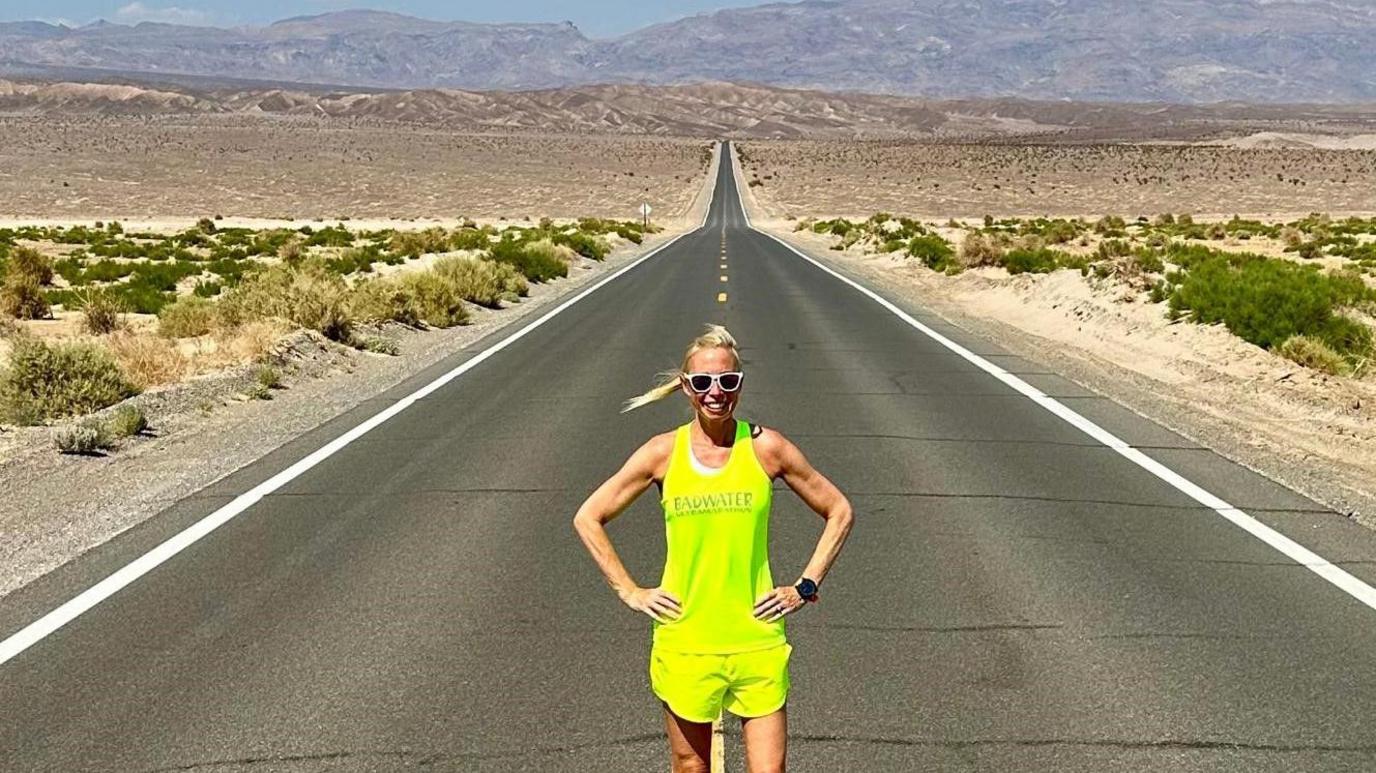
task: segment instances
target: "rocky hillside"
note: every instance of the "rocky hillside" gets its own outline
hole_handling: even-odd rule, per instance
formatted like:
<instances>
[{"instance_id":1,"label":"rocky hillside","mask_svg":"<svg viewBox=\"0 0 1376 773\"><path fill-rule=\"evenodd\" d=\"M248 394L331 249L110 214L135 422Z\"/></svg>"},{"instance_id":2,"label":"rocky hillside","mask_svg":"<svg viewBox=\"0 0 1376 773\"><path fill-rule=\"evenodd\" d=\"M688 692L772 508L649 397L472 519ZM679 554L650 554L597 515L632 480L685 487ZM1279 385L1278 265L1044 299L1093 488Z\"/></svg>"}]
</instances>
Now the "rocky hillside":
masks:
<instances>
[{"instance_id":1,"label":"rocky hillside","mask_svg":"<svg viewBox=\"0 0 1376 773\"><path fill-rule=\"evenodd\" d=\"M1376 6L1366 0L1155 0L1149 4L1116 0L805 0L703 14L647 28L613 40L591 40L570 24L482 24L430 21L375 11L348 11L282 21L265 27L216 29L145 23L134 26L99 24L74 29L35 22L0 24L0 72L33 65L393 88L535 89L595 83L678 83L713 80L926 96L1189 102L1376 102Z\"/></svg>"},{"instance_id":2,"label":"rocky hillside","mask_svg":"<svg viewBox=\"0 0 1376 773\"><path fill-rule=\"evenodd\" d=\"M0 116L191 115L322 117L371 122L412 122L471 132L508 131L752 138L899 139L1064 142L1227 139L1265 132L1312 147L1316 133L1330 143L1364 142L1376 133L1376 106L1294 106L1115 104L992 99L938 100L715 83L674 86L601 85L527 91L470 91L447 89L365 92L279 88L190 88L183 85L0 80Z\"/></svg>"}]
</instances>

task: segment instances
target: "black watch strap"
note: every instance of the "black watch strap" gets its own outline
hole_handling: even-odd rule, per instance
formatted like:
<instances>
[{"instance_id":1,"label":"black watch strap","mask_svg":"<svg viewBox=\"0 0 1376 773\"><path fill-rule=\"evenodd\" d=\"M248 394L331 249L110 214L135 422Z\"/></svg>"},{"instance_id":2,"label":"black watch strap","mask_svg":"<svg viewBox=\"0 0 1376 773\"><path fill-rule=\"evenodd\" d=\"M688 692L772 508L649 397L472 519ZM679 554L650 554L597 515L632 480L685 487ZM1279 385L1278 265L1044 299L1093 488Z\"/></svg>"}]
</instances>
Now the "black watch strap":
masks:
<instances>
[{"instance_id":1,"label":"black watch strap","mask_svg":"<svg viewBox=\"0 0 1376 773\"><path fill-rule=\"evenodd\" d=\"M803 577L795 587L801 597L809 601L815 601L817 598L817 583L809 578Z\"/></svg>"}]
</instances>

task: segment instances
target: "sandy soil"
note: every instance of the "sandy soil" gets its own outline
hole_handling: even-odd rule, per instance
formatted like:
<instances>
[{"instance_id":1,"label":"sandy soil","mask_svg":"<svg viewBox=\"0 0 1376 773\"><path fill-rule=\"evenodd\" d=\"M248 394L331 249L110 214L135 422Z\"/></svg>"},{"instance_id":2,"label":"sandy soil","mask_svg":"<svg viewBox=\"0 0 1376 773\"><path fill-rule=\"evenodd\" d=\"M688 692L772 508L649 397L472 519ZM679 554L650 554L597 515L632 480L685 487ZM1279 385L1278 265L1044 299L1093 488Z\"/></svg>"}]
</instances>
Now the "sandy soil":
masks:
<instances>
[{"instance_id":1,"label":"sandy soil","mask_svg":"<svg viewBox=\"0 0 1376 773\"><path fill-rule=\"evenodd\" d=\"M180 226L202 217L222 215L232 224L271 227L285 221L363 219L373 223L420 218L520 218L597 216L631 220L646 201L661 215L673 217L684 211L698 189L710 145L707 141L642 137L465 134L414 125L327 119L229 116L55 117L0 117L0 219L112 220Z\"/></svg>"},{"instance_id":2,"label":"sandy soil","mask_svg":"<svg viewBox=\"0 0 1376 773\"><path fill-rule=\"evenodd\" d=\"M1172 212L1225 218L1235 214L1290 221L1316 210L1338 216L1376 212L1376 150L1255 149L1187 146L1103 145L1020 146L939 144L907 142L751 141L738 143L746 180L764 213L772 217L841 216L863 219L880 210L931 220L994 216L1135 216Z\"/></svg>"},{"instance_id":3,"label":"sandy soil","mask_svg":"<svg viewBox=\"0 0 1376 773\"><path fill-rule=\"evenodd\" d=\"M952 278L900 257L831 250L831 239L809 233L793 233L790 222L764 219L755 223L822 259L841 263L877 287L923 305L959 325L988 336L1018 354L1053 365L1067 364L1074 378L1169 427L1342 512L1353 514L1376 527L1376 380L1332 377L1304 368L1235 337L1222 328L1167 321L1161 305L1148 303L1145 295L1113 280L1088 280L1075 271L1010 276L1001 269L972 269Z\"/></svg>"}]
</instances>

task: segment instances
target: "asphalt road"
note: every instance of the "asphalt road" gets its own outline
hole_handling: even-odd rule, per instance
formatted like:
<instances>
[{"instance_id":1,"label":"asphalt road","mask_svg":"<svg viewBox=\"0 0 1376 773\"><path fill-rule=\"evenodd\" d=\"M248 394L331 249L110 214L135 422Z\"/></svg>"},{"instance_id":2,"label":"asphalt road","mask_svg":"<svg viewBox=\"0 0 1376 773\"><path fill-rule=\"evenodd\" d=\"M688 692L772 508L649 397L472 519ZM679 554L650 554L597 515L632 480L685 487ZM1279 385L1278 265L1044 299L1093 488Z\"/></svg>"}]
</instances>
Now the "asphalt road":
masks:
<instances>
[{"instance_id":1,"label":"asphalt road","mask_svg":"<svg viewBox=\"0 0 1376 773\"><path fill-rule=\"evenodd\" d=\"M789 619L794 655L792 770L1373 770L1376 759L1376 613L954 355L847 286L746 227L726 164L707 224L330 458L149 574L0 668L0 771L665 770L666 758L659 708L648 689L649 622L618 605L570 528L574 508L643 439L689 418L681 401L618 416L619 402L643 389L705 321L724 322L743 343L748 375L741 415L783 430L853 498L857 527L818 603ZM1374 534L1057 376L912 309L919 318L1022 377L1188 477L1371 582ZM294 443L11 597L0 608L0 636L6 636L178 530L481 349L481 344ZM612 526L613 539L634 574L647 583L657 578L664 548L658 505L647 495ZM820 532L820 522L785 490L776 498L771 553L777 579L793 579ZM730 770L742 771L737 724L727 724Z\"/></svg>"}]
</instances>

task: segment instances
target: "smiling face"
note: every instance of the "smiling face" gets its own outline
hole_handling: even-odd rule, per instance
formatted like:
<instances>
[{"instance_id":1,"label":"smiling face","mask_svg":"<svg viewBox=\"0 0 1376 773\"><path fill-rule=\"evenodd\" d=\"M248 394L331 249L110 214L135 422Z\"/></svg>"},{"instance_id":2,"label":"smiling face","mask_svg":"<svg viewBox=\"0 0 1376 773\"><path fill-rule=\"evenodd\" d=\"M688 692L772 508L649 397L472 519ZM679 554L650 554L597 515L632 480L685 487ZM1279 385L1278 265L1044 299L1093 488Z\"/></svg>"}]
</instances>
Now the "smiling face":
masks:
<instances>
[{"instance_id":1,"label":"smiling face","mask_svg":"<svg viewBox=\"0 0 1376 773\"><path fill-rule=\"evenodd\" d=\"M725 392L718 381L714 380L709 391L700 394L692 390L685 381L681 379L681 388L688 397L700 419L706 422L718 422L732 416L741 394L741 388L734 392ZM705 349L695 353L689 360L685 372L690 373L702 373L717 374L731 372L740 370L739 363L731 349L717 347Z\"/></svg>"}]
</instances>

